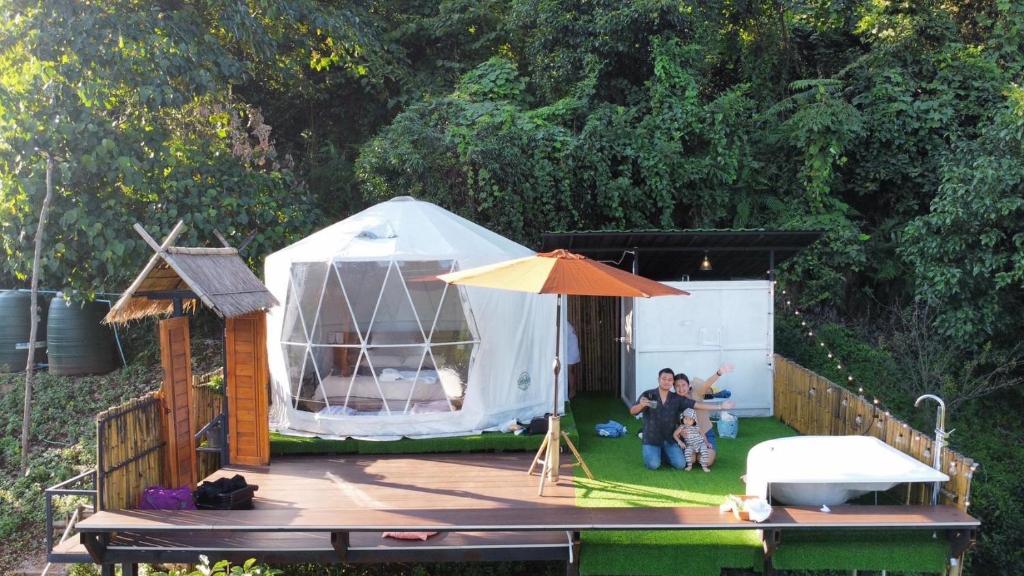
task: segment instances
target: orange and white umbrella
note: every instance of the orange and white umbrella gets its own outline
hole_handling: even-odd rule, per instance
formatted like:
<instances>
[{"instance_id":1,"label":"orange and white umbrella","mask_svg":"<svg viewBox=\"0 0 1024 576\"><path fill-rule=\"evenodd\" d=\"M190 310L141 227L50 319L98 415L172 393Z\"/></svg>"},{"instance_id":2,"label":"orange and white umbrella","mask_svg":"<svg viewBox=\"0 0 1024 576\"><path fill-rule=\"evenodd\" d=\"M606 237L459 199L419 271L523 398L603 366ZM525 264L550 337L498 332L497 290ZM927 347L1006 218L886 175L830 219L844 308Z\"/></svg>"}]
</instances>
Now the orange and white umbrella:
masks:
<instances>
[{"instance_id":1,"label":"orange and white umbrella","mask_svg":"<svg viewBox=\"0 0 1024 576\"><path fill-rule=\"evenodd\" d=\"M672 295L688 295L688 293L624 271L563 249L442 275L438 278L448 283L544 294L627 297L646 297Z\"/></svg>"},{"instance_id":2,"label":"orange and white umbrella","mask_svg":"<svg viewBox=\"0 0 1024 576\"><path fill-rule=\"evenodd\" d=\"M554 406L547 440L549 451L545 466L550 472L552 481L557 481L558 429L558 387L561 307L563 295L627 297L646 297L676 295L688 295L689 293L618 269L563 249L442 275L437 278L451 284L492 288L531 293L558 295L556 314L556 344L554 366Z\"/></svg>"}]
</instances>

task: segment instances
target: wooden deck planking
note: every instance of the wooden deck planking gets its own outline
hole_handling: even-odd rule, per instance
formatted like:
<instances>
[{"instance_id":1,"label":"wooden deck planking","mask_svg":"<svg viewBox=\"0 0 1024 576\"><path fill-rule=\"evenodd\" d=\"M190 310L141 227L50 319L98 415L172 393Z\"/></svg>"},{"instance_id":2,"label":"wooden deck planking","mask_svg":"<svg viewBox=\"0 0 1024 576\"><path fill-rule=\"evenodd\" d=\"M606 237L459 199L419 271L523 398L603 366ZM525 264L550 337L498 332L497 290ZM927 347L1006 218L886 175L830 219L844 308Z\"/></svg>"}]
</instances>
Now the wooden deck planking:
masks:
<instances>
[{"instance_id":1,"label":"wooden deck planking","mask_svg":"<svg viewBox=\"0 0 1024 576\"><path fill-rule=\"evenodd\" d=\"M829 514L810 507L776 507L768 522L757 524L740 520L713 507L615 508L576 508L571 466L563 460L560 483L547 486L544 497L537 497L537 478L526 473L532 454L468 454L464 455L328 456L297 456L276 458L269 467L225 467L209 479L243 474L249 483L259 485L252 511L138 511L100 512L77 525L97 557L125 562L183 561L200 552L231 559L257 556L267 561L351 562L468 561L488 559L544 559L565 560L578 554L579 530L762 530L769 553L779 544L781 531L816 529L920 529L948 531L954 556L969 545L979 521L951 506L836 506ZM381 531L440 531L441 535L424 542L383 540ZM83 544L64 550L80 554ZM113 535L106 546L100 544L105 535Z\"/></svg>"},{"instance_id":2,"label":"wooden deck planking","mask_svg":"<svg viewBox=\"0 0 1024 576\"><path fill-rule=\"evenodd\" d=\"M276 457L269 467L227 467L210 476L210 480L242 474L248 483L258 485L255 503L257 509L306 509L483 508L570 505L574 503L574 494L572 465L563 462L559 483L545 487L545 497L536 496L539 477L526 474L532 454L499 454L362 456L364 455Z\"/></svg>"},{"instance_id":3,"label":"wooden deck planking","mask_svg":"<svg viewBox=\"0 0 1024 576\"><path fill-rule=\"evenodd\" d=\"M829 514L810 507L777 507L768 521L760 523L739 520L712 507L623 508L579 508L571 506L460 509L434 508L410 509L322 509L235 511L139 511L101 512L79 524L81 531L97 532L120 530L174 532L214 532L237 531L254 532L430 530L481 531L609 530L782 529L853 528L908 528L935 529L976 527L979 521L951 506L836 506Z\"/></svg>"}]
</instances>

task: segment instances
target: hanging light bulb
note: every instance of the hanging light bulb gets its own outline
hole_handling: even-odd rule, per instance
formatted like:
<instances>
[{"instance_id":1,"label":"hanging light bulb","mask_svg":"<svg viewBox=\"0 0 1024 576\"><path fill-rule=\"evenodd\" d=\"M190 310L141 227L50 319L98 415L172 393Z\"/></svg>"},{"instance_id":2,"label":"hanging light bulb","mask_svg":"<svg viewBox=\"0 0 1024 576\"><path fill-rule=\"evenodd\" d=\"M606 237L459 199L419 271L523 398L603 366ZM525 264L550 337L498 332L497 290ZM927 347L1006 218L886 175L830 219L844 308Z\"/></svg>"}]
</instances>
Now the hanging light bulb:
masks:
<instances>
[{"instance_id":1,"label":"hanging light bulb","mask_svg":"<svg viewBox=\"0 0 1024 576\"><path fill-rule=\"evenodd\" d=\"M703 259L700 265L700 271L712 271L712 265L706 250Z\"/></svg>"}]
</instances>

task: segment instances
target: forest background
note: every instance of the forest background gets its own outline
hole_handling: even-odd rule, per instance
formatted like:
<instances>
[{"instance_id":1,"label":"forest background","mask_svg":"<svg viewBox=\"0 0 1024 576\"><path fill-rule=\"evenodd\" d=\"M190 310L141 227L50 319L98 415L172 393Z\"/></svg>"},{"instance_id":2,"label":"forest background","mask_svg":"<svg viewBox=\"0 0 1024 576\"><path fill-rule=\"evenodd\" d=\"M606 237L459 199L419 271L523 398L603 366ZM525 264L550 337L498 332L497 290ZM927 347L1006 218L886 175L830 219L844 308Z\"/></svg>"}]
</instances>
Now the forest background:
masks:
<instances>
[{"instance_id":1,"label":"forest background","mask_svg":"<svg viewBox=\"0 0 1024 576\"><path fill-rule=\"evenodd\" d=\"M255 234L245 256L258 272L267 253L375 202L405 194L428 200L532 247L547 230L763 228L825 230L824 239L780 272L790 307L800 309L850 371L897 413L931 428L910 406L918 393L937 392L951 404L952 446L981 461L971 511L986 523L970 569L974 574L1024 574L1024 422L1024 358L1019 330L1024 296L1024 4L1008 0L730 0L692 1L448 0L361 1L267 0L146 1L0 0L0 287L27 287L48 157L55 162L53 211L42 254L43 285L91 296L124 288L152 253L130 226L139 221L159 236L181 218L187 226L182 245L215 245L214 227L235 244ZM845 379L796 323L780 308L777 349L838 381ZM18 461L17 426L1 419L0 464ZM7 479L1 491L9 501L28 481Z\"/></svg>"}]
</instances>

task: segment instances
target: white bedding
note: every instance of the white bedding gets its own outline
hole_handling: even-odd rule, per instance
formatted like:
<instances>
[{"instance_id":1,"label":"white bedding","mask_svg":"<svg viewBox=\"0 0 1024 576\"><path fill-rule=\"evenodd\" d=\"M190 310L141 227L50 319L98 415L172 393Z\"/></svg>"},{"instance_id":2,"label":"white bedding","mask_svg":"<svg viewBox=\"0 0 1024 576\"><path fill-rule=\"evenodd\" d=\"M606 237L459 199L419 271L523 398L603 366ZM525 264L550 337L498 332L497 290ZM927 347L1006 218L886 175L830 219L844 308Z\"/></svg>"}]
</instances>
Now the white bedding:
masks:
<instances>
[{"instance_id":1,"label":"white bedding","mask_svg":"<svg viewBox=\"0 0 1024 576\"><path fill-rule=\"evenodd\" d=\"M439 372L425 370L420 372L418 380L415 372L403 370L397 373L380 371L383 378L378 375L379 389L373 377L368 375L355 375L353 382L351 376L330 375L323 379L323 392L317 391L315 400L322 400L324 395L333 400L343 399L347 396L355 398L381 398L381 390L388 401L399 400L403 402L408 399L414 402L433 401L437 400L446 401L446 397L453 399L462 397L463 390L461 381L456 373L450 370L443 370ZM350 392L349 387L350 381L352 385Z\"/></svg>"}]
</instances>

